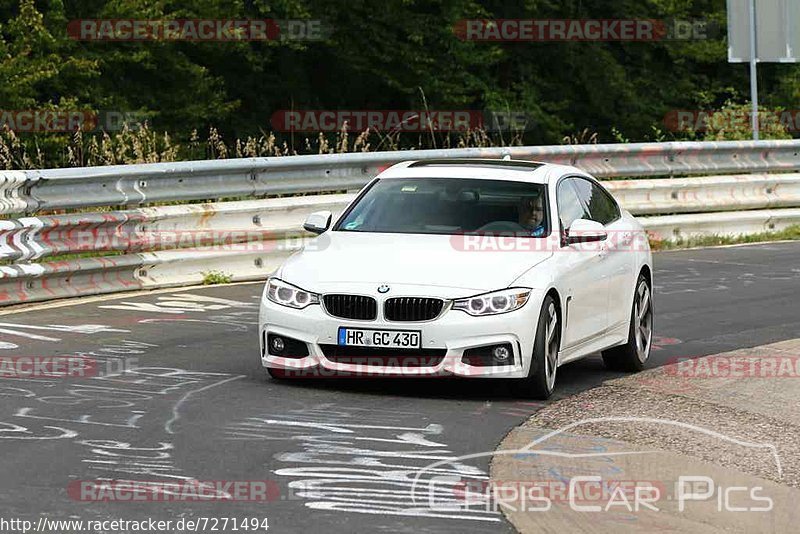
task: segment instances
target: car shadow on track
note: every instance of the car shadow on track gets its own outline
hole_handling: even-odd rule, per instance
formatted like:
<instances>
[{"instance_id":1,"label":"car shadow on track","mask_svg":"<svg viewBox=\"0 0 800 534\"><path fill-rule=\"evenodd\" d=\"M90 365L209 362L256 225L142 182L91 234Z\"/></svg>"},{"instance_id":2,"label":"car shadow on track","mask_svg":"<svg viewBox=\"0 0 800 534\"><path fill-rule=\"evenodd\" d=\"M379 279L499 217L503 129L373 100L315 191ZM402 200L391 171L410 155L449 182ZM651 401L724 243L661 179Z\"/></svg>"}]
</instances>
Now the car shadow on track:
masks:
<instances>
[{"instance_id":1,"label":"car shadow on track","mask_svg":"<svg viewBox=\"0 0 800 534\"><path fill-rule=\"evenodd\" d=\"M352 378L302 378L274 380L266 376L265 380L281 387L368 395L442 399L487 400L511 400L520 398L512 395L509 380L448 377L424 378L388 378L374 377ZM579 361L567 364L559 368L555 392L549 401L556 400L601 385L604 381L624 376L624 374L605 370L599 354Z\"/></svg>"}]
</instances>

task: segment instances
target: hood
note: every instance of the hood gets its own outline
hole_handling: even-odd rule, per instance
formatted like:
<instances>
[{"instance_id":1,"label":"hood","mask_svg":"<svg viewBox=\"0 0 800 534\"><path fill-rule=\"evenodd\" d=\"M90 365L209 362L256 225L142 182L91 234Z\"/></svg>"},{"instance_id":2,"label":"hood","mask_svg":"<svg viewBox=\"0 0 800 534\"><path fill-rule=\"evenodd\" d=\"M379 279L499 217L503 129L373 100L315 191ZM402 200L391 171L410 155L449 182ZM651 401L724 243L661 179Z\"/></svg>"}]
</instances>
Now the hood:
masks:
<instances>
[{"instance_id":1,"label":"hood","mask_svg":"<svg viewBox=\"0 0 800 534\"><path fill-rule=\"evenodd\" d=\"M288 259L276 274L285 281L314 292L325 292L343 290L342 284L352 290L370 287L374 290L379 285L448 288L452 291L437 291L439 295L445 297L505 288L526 271L550 257L553 253L548 250L535 250L534 242L540 243L544 240L527 238L506 238L501 247L497 240L477 242L466 236L370 233L329 231L312 240L305 248Z\"/></svg>"}]
</instances>

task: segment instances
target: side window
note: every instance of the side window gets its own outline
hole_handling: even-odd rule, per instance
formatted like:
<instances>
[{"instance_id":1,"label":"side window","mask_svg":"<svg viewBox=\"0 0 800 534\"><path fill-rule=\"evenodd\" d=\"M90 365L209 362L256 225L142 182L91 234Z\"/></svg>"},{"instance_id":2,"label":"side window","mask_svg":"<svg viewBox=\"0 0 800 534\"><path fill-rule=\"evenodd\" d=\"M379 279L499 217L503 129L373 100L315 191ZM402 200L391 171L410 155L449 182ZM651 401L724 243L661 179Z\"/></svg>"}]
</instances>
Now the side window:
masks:
<instances>
[{"instance_id":1,"label":"side window","mask_svg":"<svg viewBox=\"0 0 800 534\"><path fill-rule=\"evenodd\" d=\"M563 229L569 229L572 224L575 220L584 218L588 219L588 215L575 190L571 183L572 179L567 179L561 181L557 189L557 201L559 217Z\"/></svg>"},{"instance_id":2,"label":"side window","mask_svg":"<svg viewBox=\"0 0 800 534\"><path fill-rule=\"evenodd\" d=\"M616 203L609 193L600 186L588 180L580 178L570 178L569 180L574 186L581 200L587 208L589 213L589 219L600 223L606 225L618 219L621 215L618 207Z\"/></svg>"}]
</instances>

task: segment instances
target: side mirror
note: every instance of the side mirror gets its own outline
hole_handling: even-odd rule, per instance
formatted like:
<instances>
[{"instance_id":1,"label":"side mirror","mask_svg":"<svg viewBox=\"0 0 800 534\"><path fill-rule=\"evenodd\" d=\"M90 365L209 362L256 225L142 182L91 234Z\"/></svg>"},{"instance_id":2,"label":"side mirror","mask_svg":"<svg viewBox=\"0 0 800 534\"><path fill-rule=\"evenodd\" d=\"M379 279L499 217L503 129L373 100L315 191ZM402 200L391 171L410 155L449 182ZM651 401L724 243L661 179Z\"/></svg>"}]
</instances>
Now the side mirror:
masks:
<instances>
[{"instance_id":1,"label":"side mirror","mask_svg":"<svg viewBox=\"0 0 800 534\"><path fill-rule=\"evenodd\" d=\"M570 245L577 243L583 243L603 241L607 239L607 233L603 225L599 222L583 219L579 219L574 221L569 229L567 229L567 244Z\"/></svg>"},{"instance_id":2,"label":"side mirror","mask_svg":"<svg viewBox=\"0 0 800 534\"><path fill-rule=\"evenodd\" d=\"M306 219L303 226L305 230L315 234L322 234L331 226L332 214L330 211L319 211L310 214Z\"/></svg>"}]
</instances>

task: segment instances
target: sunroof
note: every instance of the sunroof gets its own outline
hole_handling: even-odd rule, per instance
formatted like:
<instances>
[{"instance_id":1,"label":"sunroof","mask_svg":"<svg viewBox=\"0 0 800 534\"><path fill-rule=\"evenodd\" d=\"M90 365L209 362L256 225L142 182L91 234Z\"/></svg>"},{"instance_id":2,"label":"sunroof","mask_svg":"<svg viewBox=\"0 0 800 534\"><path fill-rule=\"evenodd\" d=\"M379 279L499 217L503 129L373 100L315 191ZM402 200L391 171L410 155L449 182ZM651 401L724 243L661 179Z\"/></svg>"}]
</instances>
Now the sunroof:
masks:
<instances>
[{"instance_id":1,"label":"sunroof","mask_svg":"<svg viewBox=\"0 0 800 534\"><path fill-rule=\"evenodd\" d=\"M434 159L417 161L408 166L411 167L443 166L466 165L484 167L507 168L517 168L521 169L534 170L542 166L542 163L528 161L512 160L480 159L465 159Z\"/></svg>"}]
</instances>

